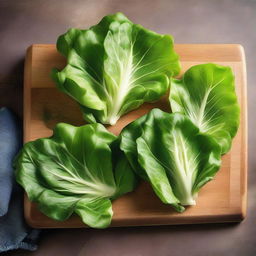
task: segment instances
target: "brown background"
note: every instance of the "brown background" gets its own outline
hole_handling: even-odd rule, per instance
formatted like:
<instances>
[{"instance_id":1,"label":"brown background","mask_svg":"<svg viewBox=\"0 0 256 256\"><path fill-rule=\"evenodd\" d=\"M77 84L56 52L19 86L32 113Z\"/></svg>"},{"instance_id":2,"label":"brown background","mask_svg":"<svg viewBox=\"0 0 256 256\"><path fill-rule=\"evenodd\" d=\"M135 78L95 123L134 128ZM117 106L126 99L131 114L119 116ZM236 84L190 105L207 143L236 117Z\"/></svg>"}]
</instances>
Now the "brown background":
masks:
<instances>
[{"instance_id":1,"label":"brown background","mask_svg":"<svg viewBox=\"0 0 256 256\"><path fill-rule=\"evenodd\" d=\"M255 124L256 95L255 84L256 50L256 0L215 0L209 1L185 0L147 0L142 1L100 0L61 1L51 0L32 0L28 1L0 0L0 47L1 51L0 68L0 106L8 106L22 117L22 86L23 62L26 48L33 43L54 43L58 35L65 32L69 27L76 27L85 28L98 22L101 17L107 14L122 11L133 21L161 33L168 33L173 35L177 43L239 43L244 45L247 59L248 81L249 118L249 177L248 212L246 220L240 224L222 224L179 226L116 228L101 230L84 229L70 230L53 230L44 232L41 236L39 250L32 253L20 251L9 253L5 255L33 255L42 256L70 255L117 256L177 256L181 255L202 256L256 255L256 175L255 170L256 160L253 156L256 148Z\"/></svg>"}]
</instances>

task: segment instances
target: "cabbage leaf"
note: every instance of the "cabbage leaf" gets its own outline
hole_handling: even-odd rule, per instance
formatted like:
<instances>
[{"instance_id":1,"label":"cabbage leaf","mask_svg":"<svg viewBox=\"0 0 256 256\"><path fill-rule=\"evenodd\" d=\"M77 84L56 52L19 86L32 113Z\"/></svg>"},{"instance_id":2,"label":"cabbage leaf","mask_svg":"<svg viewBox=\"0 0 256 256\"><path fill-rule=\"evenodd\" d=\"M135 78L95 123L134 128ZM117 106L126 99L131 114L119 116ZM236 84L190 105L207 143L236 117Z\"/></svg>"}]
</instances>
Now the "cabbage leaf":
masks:
<instances>
[{"instance_id":1,"label":"cabbage leaf","mask_svg":"<svg viewBox=\"0 0 256 256\"><path fill-rule=\"evenodd\" d=\"M57 41L57 50L67 58L67 64L65 68L60 71L55 68L52 72L52 77L61 91L67 94L77 101L81 107L85 120L91 123L98 122L114 125L121 116L130 111L137 108L145 102L151 102L157 100L166 93L169 87L170 77L178 74L180 70L180 66L178 57L173 48L173 40L171 36L167 35L161 35L144 28L140 25L134 24L121 13L106 16L96 25L87 30L73 29L68 30L65 34L60 36Z\"/></svg>"},{"instance_id":2,"label":"cabbage leaf","mask_svg":"<svg viewBox=\"0 0 256 256\"><path fill-rule=\"evenodd\" d=\"M53 219L63 221L70 217L73 212L79 215L84 223L95 228L106 228L110 223L113 215L111 201L125 193L133 190L136 184L136 178L130 166L123 153L116 146L116 136L110 133L100 124L93 124L77 127L62 123L57 125L55 129L52 137L39 139L25 144L15 161L16 179L24 188L30 200L37 203L40 210L45 214Z\"/></svg>"},{"instance_id":3,"label":"cabbage leaf","mask_svg":"<svg viewBox=\"0 0 256 256\"><path fill-rule=\"evenodd\" d=\"M194 124L199 127L200 131L209 135L216 139L221 146L222 150L222 154L226 153L230 150L232 139L235 135L238 129L240 120L240 110L235 91L234 80L234 76L230 67L226 67L210 63L193 66L185 72L183 76L180 80L176 79L172 79L171 86L170 100L171 106L173 112L179 112L187 115Z\"/></svg>"},{"instance_id":4,"label":"cabbage leaf","mask_svg":"<svg viewBox=\"0 0 256 256\"><path fill-rule=\"evenodd\" d=\"M120 147L125 153L129 161L135 172L150 183L153 189L162 202L172 205L175 210L179 212L183 211L185 205L196 205L195 199L200 188L214 177L220 166L221 160L221 149L217 142L208 135L201 134L197 126L194 125L187 116L177 113L169 114L158 109L154 109L146 115L136 120L124 128L120 135Z\"/></svg>"}]
</instances>

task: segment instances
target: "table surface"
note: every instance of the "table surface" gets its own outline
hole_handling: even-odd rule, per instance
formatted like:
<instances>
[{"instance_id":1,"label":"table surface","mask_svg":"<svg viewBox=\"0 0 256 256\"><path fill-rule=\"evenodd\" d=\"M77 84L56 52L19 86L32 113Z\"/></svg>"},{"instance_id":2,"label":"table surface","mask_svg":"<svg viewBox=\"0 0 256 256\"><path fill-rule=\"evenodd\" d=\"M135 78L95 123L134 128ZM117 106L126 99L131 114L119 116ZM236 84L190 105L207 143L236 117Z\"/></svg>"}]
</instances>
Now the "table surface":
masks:
<instances>
[{"instance_id":1,"label":"table surface","mask_svg":"<svg viewBox=\"0 0 256 256\"><path fill-rule=\"evenodd\" d=\"M244 46L247 60L248 82L249 132L249 154L248 211L246 220L239 224L217 224L177 226L114 228L104 230L82 229L44 231L40 239L39 248L36 252L13 251L4 255L20 255L53 256L57 255L68 256L72 255L117 256L177 256L181 255L202 256L256 255L256 205L255 201L256 193L256 159L251 154L256 151L255 135L256 121L252 114L256 106L256 90L252 87L256 82L256 78L253 74L256 64L256 53L255 48L256 34L255 30L256 18L256 0L218 0L214 1L194 0L168 0L78 0L68 1L46 0L28 1L0 0L0 45L1 49L0 74L0 106L6 106L12 109L22 118L23 65L26 48L33 43L54 43L59 34L63 33L70 27L86 28L98 22L100 18L107 14L122 11L133 21L160 33L173 34L176 43L239 43Z\"/></svg>"}]
</instances>

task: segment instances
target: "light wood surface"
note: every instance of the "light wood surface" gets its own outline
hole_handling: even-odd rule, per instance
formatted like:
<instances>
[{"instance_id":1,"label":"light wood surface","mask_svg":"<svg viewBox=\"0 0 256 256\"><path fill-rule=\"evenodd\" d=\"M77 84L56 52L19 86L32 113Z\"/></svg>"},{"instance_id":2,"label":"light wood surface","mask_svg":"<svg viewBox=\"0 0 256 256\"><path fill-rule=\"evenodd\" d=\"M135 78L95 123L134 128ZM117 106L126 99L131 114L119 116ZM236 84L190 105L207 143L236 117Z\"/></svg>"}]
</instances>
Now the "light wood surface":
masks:
<instances>
[{"instance_id":1,"label":"light wood surface","mask_svg":"<svg viewBox=\"0 0 256 256\"><path fill-rule=\"evenodd\" d=\"M222 165L214 180L205 185L199 193L196 206L187 207L186 211L182 213L175 212L169 205L165 205L156 197L148 184L142 183L134 192L127 194L113 202L113 208L114 214L111 226L130 226L153 225L183 224L229 222L239 222L245 217L247 200L247 108L246 85L246 75L244 51L240 45L224 44L178 44L174 46L180 56L182 67L182 73L192 66L197 64L211 62L231 67L235 75L236 83L236 90L241 108L241 122L239 130L233 141L232 149L228 154L222 157ZM57 90L50 77L50 72L53 67L61 68L65 67L65 60L56 50L55 45L32 45L27 51L25 66L24 85L24 142L51 135L53 127L60 122L64 122L76 125L84 124L81 113L76 103L67 96ZM36 204L30 202L25 194L25 218L30 226L38 228L61 228L86 227L76 215L72 216L69 220L61 222L50 219L38 211ZM166 111L170 110L165 96L159 102L152 104L145 104L137 110L131 112L121 118L115 126L107 128L117 135L125 125L157 106Z\"/></svg>"}]
</instances>

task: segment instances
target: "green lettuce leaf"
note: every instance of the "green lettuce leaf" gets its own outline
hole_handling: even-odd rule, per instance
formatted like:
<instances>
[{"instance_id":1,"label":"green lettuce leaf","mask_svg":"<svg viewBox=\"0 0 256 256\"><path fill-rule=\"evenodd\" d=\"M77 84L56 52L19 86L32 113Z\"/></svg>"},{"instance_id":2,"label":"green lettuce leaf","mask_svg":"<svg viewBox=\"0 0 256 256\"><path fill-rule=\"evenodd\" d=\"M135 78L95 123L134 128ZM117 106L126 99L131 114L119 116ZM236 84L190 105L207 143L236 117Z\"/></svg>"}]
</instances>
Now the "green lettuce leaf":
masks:
<instances>
[{"instance_id":1,"label":"green lettuce leaf","mask_svg":"<svg viewBox=\"0 0 256 256\"><path fill-rule=\"evenodd\" d=\"M172 111L182 113L186 115L199 127L200 131L209 135L216 139L221 146L222 150L222 154L226 153L230 150L232 139L235 135L238 129L239 123L240 110L235 92L234 77L231 68L210 63L193 66L187 71L186 71L181 80L172 79L171 86L170 100Z\"/></svg>"},{"instance_id":2,"label":"green lettuce leaf","mask_svg":"<svg viewBox=\"0 0 256 256\"><path fill-rule=\"evenodd\" d=\"M120 135L120 147L124 152L131 165L137 173L139 175L150 183L157 196L166 204L171 204L177 211L182 212L185 205L195 205L195 199L200 188L214 177L220 166L221 160L221 149L217 142L208 135L201 134L198 128L184 115L177 113L169 114L158 109L154 109L146 115L135 121L124 128Z\"/></svg>"},{"instance_id":3,"label":"green lettuce leaf","mask_svg":"<svg viewBox=\"0 0 256 256\"><path fill-rule=\"evenodd\" d=\"M38 203L39 208L43 213L52 218L61 221L69 218L73 212L79 215L85 224L97 228L106 228L110 223L113 215L111 201L123 194L133 190L136 184L136 179L130 166L123 153L115 147L116 136L110 133L100 124L94 124L77 127L62 123L57 125L55 129L52 137L41 139L25 144L15 161L16 178L19 184L23 186L27 193L30 200Z\"/></svg>"},{"instance_id":4,"label":"green lettuce leaf","mask_svg":"<svg viewBox=\"0 0 256 256\"><path fill-rule=\"evenodd\" d=\"M157 100L168 91L170 77L178 74L180 70L180 65L178 60L178 56L173 49L173 40L171 36L167 35L161 35L146 29L139 25L134 24L120 13L103 17L100 23L86 30L71 29L65 34L59 37L57 43L57 48L67 59L67 64L65 68L60 71L55 68L52 72L52 77L55 81L59 89L70 96L79 103L83 112L84 118L91 123L98 122L114 125L121 116L130 111L137 108L145 102L151 102Z\"/></svg>"}]
</instances>

